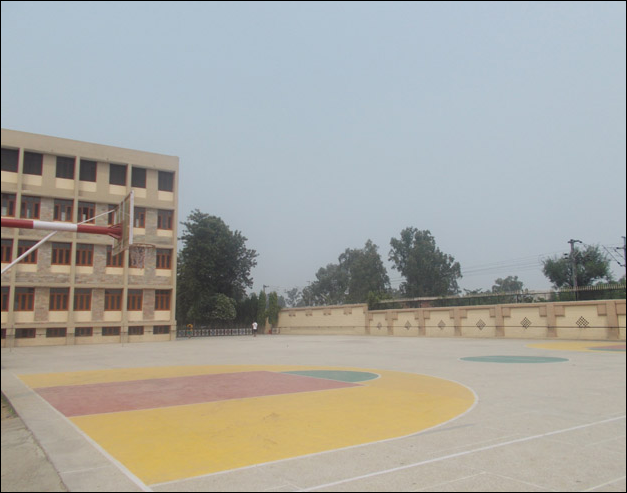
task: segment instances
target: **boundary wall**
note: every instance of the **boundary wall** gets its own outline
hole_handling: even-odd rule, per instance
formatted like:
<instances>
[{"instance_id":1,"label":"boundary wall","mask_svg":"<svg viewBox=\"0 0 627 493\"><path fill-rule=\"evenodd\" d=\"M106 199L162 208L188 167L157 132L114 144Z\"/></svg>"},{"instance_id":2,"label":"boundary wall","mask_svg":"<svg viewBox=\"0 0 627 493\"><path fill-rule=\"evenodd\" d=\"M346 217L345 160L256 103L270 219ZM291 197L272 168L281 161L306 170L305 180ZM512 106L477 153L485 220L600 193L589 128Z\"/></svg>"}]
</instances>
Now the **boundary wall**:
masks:
<instances>
[{"instance_id":1,"label":"boundary wall","mask_svg":"<svg viewBox=\"0 0 627 493\"><path fill-rule=\"evenodd\" d=\"M282 334L307 335L359 335L413 337L521 338L538 339L597 340L626 340L626 300L601 300L599 301L557 302L521 304L487 305L436 308L369 310L367 304L282 309L279 314L278 332Z\"/></svg>"}]
</instances>

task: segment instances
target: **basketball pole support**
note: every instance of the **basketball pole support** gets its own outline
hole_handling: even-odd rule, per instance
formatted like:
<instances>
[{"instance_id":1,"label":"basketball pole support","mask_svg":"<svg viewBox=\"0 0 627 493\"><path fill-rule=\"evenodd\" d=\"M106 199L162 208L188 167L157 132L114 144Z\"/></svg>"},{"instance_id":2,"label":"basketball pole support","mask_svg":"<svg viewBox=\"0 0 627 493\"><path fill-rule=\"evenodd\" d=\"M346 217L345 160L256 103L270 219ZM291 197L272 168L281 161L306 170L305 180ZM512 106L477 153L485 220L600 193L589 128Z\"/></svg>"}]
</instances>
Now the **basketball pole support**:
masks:
<instances>
[{"instance_id":1,"label":"basketball pole support","mask_svg":"<svg viewBox=\"0 0 627 493\"><path fill-rule=\"evenodd\" d=\"M94 234L106 234L118 240L122 237L122 224L105 227L81 223L75 224L24 219L4 218L1 218L1 227L7 227L28 229L51 230L54 231L45 237L9 264L3 268L0 274L3 274L20 261L38 248L57 232L61 231ZM95 219L91 218L88 221Z\"/></svg>"}]
</instances>

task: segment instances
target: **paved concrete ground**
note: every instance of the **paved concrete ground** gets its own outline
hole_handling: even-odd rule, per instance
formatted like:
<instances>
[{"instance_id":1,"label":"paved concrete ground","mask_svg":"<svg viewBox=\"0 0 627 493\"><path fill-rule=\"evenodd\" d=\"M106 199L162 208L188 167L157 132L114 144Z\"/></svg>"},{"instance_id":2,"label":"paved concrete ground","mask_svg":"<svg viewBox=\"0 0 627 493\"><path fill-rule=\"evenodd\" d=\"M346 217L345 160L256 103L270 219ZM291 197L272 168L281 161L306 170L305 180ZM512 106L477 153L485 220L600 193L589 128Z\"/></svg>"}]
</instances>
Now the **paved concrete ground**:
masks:
<instances>
[{"instance_id":1,"label":"paved concrete ground","mask_svg":"<svg viewBox=\"0 0 627 493\"><path fill-rule=\"evenodd\" d=\"M31 449L39 445L69 491L626 491L626 438L625 423L626 403L625 352L598 351L559 350L557 346L529 347L544 341L323 336L231 337L183 340L166 343L2 349L2 390L34 437L29 447L29 432L14 440L5 440L5 422L2 429L2 491L62 491L55 488L55 471L50 471L50 489L35 484L42 457ZM454 381L471 389L478 396L474 406L456 419L415 435L167 483L146 485L21 381L18 376L27 374L144 367L216 364L288 364L371 368L428 375ZM535 356L564 358L568 361L549 363L499 363L468 361L460 358L483 356ZM14 479L4 475L5 458L23 455L33 474Z\"/></svg>"},{"instance_id":2,"label":"paved concrete ground","mask_svg":"<svg viewBox=\"0 0 627 493\"><path fill-rule=\"evenodd\" d=\"M23 422L13 411L3 397L2 402L1 441L2 459L1 463L2 491L39 491L43 492L62 491L67 491L60 477L31 433L26 427Z\"/></svg>"}]
</instances>

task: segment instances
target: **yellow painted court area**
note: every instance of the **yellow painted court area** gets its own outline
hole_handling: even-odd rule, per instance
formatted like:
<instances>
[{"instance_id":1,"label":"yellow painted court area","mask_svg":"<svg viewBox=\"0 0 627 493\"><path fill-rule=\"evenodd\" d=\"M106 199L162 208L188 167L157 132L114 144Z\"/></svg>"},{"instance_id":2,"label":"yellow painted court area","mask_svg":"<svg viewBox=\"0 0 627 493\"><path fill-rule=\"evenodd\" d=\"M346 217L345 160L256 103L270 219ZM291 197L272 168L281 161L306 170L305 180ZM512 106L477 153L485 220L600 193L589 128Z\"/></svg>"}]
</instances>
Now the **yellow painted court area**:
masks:
<instances>
[{"instance_id":1,"label":"yellow painted court area","mask_svg":"<svg viewBox=\"0 0 627 493\"><path fill-rule=\"evenodd\" d=\"M228 366L144 368L21 376L22 380L33 388L62 385L74 385L196 375L258 371L282 372L300 370L336 370L377 373L379 378L362 382L356 387L245 398L144 410L80 416L70 418L72 422L143 482L148 485L199 476L242 467L410 435L451 420L470 409L475 401L475 394L466 387L450 381L422 375L369 369L301 366Z\"/></svg>"},{"instance_id":2,"label":"yellow painted court area","mask_svg":"<svg viewBox=\"0 0 627 493\"><path fill-rule=\"evenodd\" d=\"M625 344L622 341L618 342L607 341L603 342L581 341L556 341L554 342L548 342L529 344L528 347L533 348L554 350L571 351L598 352L603 352L593 348L601 348L621 344L619 343Z\"/></svg>"}]
</instances>

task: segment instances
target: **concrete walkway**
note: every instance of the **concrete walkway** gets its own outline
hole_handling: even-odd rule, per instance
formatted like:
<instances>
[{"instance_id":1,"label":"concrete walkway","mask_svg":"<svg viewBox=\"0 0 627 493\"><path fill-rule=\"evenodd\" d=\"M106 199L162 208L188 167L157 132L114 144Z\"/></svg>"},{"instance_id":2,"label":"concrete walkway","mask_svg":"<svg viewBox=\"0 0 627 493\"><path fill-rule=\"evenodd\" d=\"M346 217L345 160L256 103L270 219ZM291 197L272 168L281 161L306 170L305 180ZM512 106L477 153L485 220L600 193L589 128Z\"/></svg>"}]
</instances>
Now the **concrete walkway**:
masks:
<instances>
[{"instance_id":1,"label":"concrete walkway","mask_svg":"<svg viewBox=\"0 0 627 493\"><path fill-rule=\"evenodd\" d=\"M17 419L2 420L2 491L100 491L625 491L626 487L626 383L625 352L578 350L576 343L563 350L558 346L530 347L548 341L325 336L276 336L232 337L182 340L164 343L2 349L2 389L28 430L17 432L4 425ZM478 398L472 408L456 418L428 430L408 436L273 462L260 461L254 466L159 484L145 484L102 446L55 409L19 378L24 375L93 370L201 365L275 365L279 364L367 368L426 375L456 382L472 390ZM34 474L5 475L5 458L18 459ZM566 358L548 363L506 363L510 356ZM47 487L36 481L46 456L53 467L42 474L50 479ZM35 451L39 445L45 457Z\"/></svg>"},{"instance_id":2,"label":"concrete walkway","mask_svg":"<svg viewBox=\"0 0 627 493\"><path fill-rule=\"evenodd\" d=\"M3 398L2 405L1 438L2 459L1 463L2 491L16 491L29 492L33 491L50 492L67 491L60 477L31 433L26 427L23 422L13 411Z\"/></svg>"}]
</instances>

